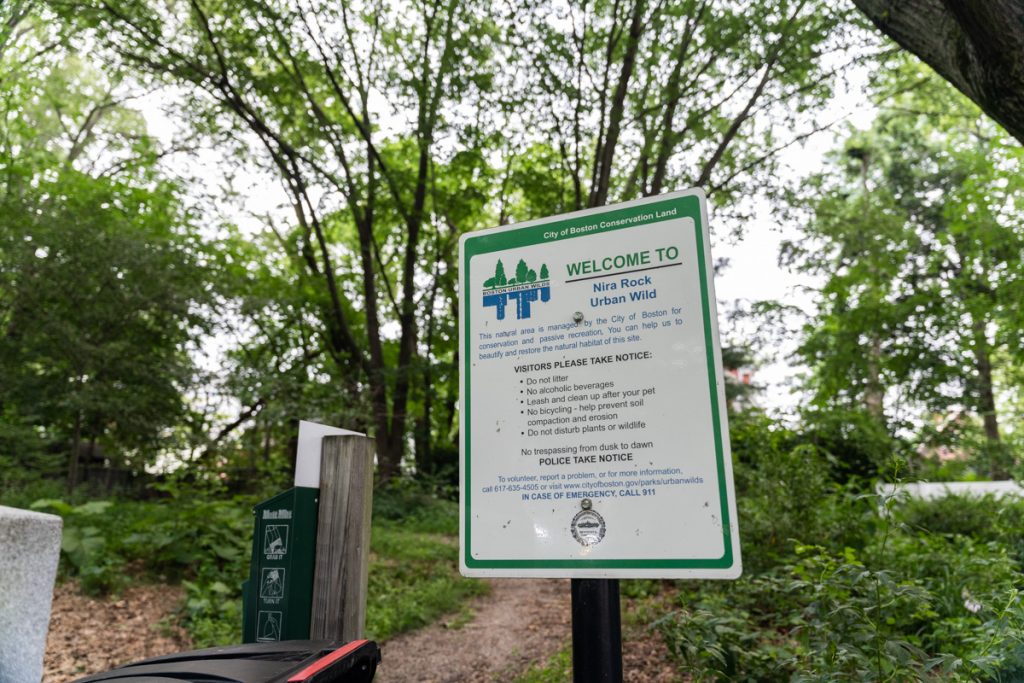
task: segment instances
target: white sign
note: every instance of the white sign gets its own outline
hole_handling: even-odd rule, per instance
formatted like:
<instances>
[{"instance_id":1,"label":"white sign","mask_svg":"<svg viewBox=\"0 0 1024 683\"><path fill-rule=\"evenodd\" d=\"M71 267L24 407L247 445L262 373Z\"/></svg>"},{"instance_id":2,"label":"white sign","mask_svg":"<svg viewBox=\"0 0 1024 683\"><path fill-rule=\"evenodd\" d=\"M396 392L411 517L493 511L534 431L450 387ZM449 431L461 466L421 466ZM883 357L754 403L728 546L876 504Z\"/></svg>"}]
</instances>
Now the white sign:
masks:
<instances>
[{"instance_id":1,"label":"white sign","mask_svg":"<svg viewBox=\"0 0 1024 683\"><path fill-rule=\"evenodd\" d=\"M329 436L357 435L362 436L365 434L308 421L300 421L297 444L296 467L294 479L294 487L320 488L321 445L324 437Z\"/></svg>"},{"instance_id":2,"label":"white sign","mask_svg":"<svg viewBox=\"0 0 1024 683\"><path fill-rule=\"evenodd\" d=\"M736 578L742 572L704 194L693 190L464 235L460 241L461 457L461 572L467 576Z\"/></svg>"}]
</instances>

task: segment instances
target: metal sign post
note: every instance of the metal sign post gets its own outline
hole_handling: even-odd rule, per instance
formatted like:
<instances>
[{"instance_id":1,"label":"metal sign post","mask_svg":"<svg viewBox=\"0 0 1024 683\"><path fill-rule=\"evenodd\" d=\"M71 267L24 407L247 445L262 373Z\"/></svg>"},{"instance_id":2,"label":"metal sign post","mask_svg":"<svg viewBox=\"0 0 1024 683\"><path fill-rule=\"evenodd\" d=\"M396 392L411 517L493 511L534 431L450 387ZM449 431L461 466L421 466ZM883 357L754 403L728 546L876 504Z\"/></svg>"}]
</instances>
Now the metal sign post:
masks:
<instances>
[{"instance_id":1,"label":"metal sign post","mask_svg":"<svg viewBox=\"0 0 1024 683\"><path fill-rule=\"evenodd\" d=\"M623 677L619 583L617 579L573 579L571 583L572 617L573 677L574 683L622 683Z\"/></svg>"}]
</instances>

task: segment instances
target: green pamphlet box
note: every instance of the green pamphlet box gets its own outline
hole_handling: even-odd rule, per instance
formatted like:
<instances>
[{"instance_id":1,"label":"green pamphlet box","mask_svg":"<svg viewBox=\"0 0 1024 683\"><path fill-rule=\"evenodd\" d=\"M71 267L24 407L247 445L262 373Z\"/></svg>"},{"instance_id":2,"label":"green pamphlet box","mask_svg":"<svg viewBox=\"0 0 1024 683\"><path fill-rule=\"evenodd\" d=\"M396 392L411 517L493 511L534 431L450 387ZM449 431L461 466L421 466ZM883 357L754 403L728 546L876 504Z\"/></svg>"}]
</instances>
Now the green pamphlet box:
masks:
<instances>
[{"instance_id":1,"label":"green pamphlet box","mask_svg":"<svg viewBox=\"0 0 1024 683\"><path fill-rule=\"evenodd\" d=\"M243 585L243 642L248 643L303 639L309 639L317 529L319 488L294 487L254 507L255 524L249 578Z\"/></svg>"}]
</instances>

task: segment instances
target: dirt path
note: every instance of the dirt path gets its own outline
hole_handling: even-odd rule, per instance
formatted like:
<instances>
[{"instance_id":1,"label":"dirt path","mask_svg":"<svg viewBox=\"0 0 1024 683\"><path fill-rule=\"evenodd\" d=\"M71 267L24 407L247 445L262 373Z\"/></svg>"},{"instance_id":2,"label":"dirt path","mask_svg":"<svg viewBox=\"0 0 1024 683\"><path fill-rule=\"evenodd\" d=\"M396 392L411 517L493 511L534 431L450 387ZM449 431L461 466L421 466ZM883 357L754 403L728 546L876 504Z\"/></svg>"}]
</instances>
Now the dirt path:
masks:
<instances>
[{"instance_id":1,"label":"dirt path","mask_svg":"<svg viewBox=\"0 0 1024 683\"><path fill-rule=\"evenodd\" d=\"M491 595L476 598L471 607L474 618L461 626L456 619L452 627L436 624L415 632L397 637L383 644L383 662L374 683L477 683L510 681L533 664L543 664L571 640L569 580L521 580L491 580ZM624 632L624 679L630 682L668 683L680 680L659 637L641 630L626 628Z\"/></svg>"},{"instance_id":2,"label":"dirt path","mask_svg":"<svg viewBox=\"0 0 1024 683\"><path fill-rule=\"evenodd\" d=\"M509 680L531 663L544 661L562 647L570 633L569 608L569 582L565 580L522 580L506 579L491 581L491 594L475 599L471 605L473 620L455 629L436 624L415 632L399 636L383 644L383 662L374 683L480 683L486 681Z\"/></svg>"}]
</instances>

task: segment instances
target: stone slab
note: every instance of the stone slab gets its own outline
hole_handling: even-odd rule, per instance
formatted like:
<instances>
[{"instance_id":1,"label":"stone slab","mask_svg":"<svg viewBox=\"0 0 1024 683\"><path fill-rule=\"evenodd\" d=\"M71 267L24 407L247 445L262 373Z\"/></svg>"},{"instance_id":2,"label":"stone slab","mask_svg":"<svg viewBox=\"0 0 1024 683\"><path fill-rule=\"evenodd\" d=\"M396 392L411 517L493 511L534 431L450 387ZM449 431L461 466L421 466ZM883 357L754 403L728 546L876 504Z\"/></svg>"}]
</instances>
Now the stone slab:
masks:
<instances>
[{"instance_id":1,"label":"stone slab","mask_svg":"<svg viewBox=\"0 0 1024 683\"><path fill-rule=\"evenodd\" d=\"M0 680L4 683L39 683L42 677L45 648L61 542L62 520L59 516L0 506Z\"/></svg>"},{"instance_id":2,"label":"stone slab","mask_svg":"<svg viewBox=\"0 0 1024 683\"><path fill-rule=\"evenodd\" d=\"M906 497L912 499L930 501L952 495L971 497L991 496L997 499L1005 497L1024 497L1024 488L1015 481L991 481L987 482L919 482L899 484L878 484L877 493L887 499L893 496L900 498Z\"/></svg>"}]
</instances>

